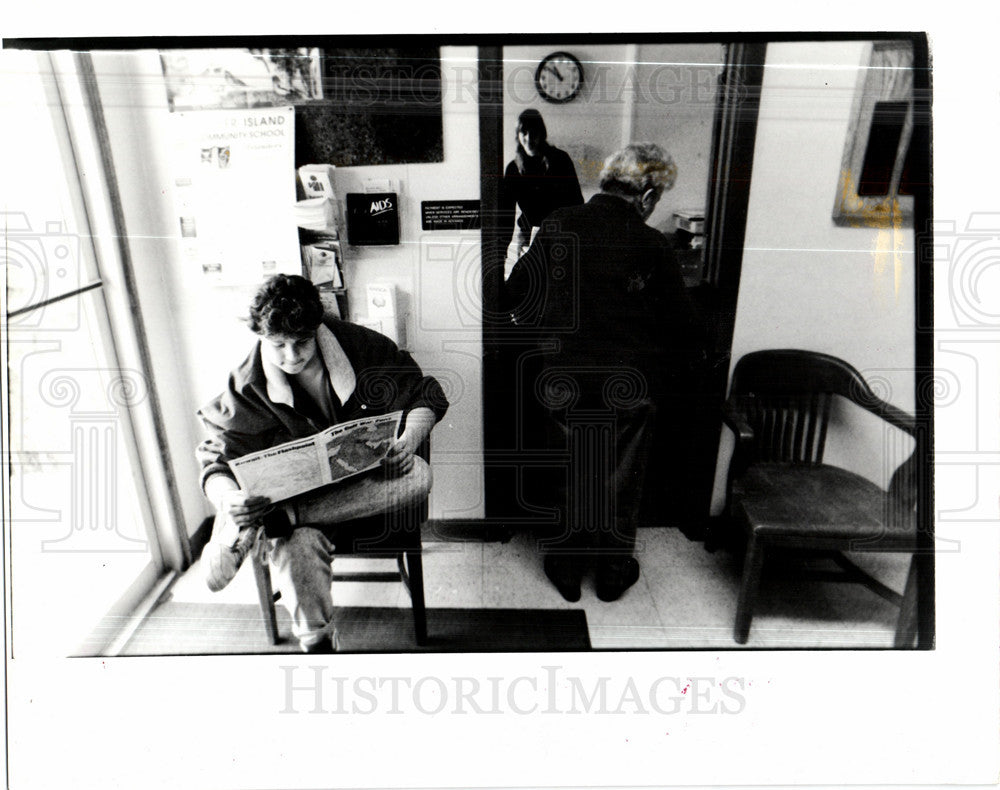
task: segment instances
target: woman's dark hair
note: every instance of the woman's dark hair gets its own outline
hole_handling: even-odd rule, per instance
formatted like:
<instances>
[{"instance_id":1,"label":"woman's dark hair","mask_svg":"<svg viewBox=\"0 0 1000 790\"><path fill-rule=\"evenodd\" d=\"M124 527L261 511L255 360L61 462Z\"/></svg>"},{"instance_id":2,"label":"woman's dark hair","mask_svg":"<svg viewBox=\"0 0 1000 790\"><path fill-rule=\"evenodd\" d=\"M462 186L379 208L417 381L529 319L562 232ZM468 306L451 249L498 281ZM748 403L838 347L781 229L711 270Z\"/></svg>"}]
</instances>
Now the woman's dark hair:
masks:
<instances>
[{"instance_id":1,"label":"woman's dark hair","mask_svg":"<svg viewBox=\"0 0 1000 790\"><path fill-rule=\"evenodd\" d=\"M515 139L520 149L519 134L531 131L536 132L540 138L543 145L547 140L547 130L542 115L537 109L529 108L520 113L517 123L515 133Z\"/></svg>"},{"instance_id":2,"label":"woman's dark hair","mask_svg":"<svg viewBox=\"0 0 1000 790\"><path fill-rule=\"evenodd\" d=\"M311 335L321 323L324 310L317 289L311 282L301 276L280 274L269 278L257 291L251 303L249 317L247 322L250 329L258 335L282 334L292 336Z\"/></svg>"}]
</instances>

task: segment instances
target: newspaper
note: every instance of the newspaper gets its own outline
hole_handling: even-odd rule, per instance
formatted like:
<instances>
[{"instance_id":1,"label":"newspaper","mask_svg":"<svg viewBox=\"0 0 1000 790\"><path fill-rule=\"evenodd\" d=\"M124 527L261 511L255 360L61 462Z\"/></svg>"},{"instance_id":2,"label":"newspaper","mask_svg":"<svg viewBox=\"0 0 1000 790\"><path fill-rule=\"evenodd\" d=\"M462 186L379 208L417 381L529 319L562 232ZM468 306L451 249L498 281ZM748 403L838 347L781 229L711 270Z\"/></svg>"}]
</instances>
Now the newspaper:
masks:
<instances>
[{"instance_id":1,"label":"newspaper","mask_svg":"<svg viewBox=\"0 0 1000 790\"><path fill-rule=\"evenodd\" d=\"M397 437L402 411L397 411L381 416L365 418L336 425L312 436L283 444L230 461L229 465L242 490L250 494L268 497L274 503L362 473L378 466Z\"/></svg>"}]
</instances>

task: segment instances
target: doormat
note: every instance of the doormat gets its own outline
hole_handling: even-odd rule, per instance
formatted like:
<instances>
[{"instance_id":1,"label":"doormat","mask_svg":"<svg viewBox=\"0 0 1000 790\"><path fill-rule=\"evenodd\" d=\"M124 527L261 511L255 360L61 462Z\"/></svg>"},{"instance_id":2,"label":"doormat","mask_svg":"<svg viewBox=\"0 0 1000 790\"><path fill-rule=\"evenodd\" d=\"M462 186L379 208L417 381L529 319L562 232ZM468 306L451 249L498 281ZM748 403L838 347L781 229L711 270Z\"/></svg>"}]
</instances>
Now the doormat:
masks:
<instances>
[{"instance_id":1,"label":"doormat","mask_svg":"<svg viewBox=\"0 0 1000 790\"><path fill-rule=\"evenodd\" d=\"M441 652L542 652L585 651L591 648L585 610L427 608L427 645L417 646L414 639L412 610L408 608L384 607L339 607L334 610L341 652L376 653ZM291 617L283 606L277 607L280 644L270 645L258 605L245 604L212 604L166 601L151 612L119 654L124 656L299 653L298 643L291 638Z\"/></svg>"}]
</instances>

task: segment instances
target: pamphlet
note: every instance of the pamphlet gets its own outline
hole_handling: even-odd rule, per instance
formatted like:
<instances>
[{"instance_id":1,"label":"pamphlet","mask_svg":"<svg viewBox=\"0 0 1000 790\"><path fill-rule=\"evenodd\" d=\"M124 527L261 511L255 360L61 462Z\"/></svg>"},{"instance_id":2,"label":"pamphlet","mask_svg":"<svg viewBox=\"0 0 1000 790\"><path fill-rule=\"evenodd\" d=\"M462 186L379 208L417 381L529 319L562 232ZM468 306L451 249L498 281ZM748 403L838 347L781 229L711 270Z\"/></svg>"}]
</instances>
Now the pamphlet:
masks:
<instances>
[{"instance_id":1,"label":"pamphlet","mask_svg":"<svg viewBox=\"0 0 1000 790\"><path fill-rule=\"evenodd\" d=\"M398 434L402 411L397 411L382 416L370 417L335 425L317 434L240 457L228 463L242 490L252 495L266 496L274 503L362 473L379 466Z\"/></svg>"}]
</instances>

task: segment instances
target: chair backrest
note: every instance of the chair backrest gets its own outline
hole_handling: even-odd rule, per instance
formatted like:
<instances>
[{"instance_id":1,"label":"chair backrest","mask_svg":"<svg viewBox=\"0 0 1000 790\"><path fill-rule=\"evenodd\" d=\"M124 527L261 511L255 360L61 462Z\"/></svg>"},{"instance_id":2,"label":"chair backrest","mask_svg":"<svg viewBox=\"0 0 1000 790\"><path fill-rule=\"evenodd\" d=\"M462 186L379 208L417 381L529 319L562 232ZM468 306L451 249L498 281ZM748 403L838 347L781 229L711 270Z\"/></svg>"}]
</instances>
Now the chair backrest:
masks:
<instances>
[{"instance_id":1,"label":"chair backrest","mask_svg":"<svg viewBox=\"0 0 1000 790\"><path fill-rule=\"evenodd\" d=\"M885 418L886 405L874 394L862 376L845 361L823 353L790 349L756 351L742 357L735 368L730 393L730 403L743 414L754 433L754 455L758 460L808 464L822 463L833 396L841 396Z\"/></svg>"}]
</instances>

